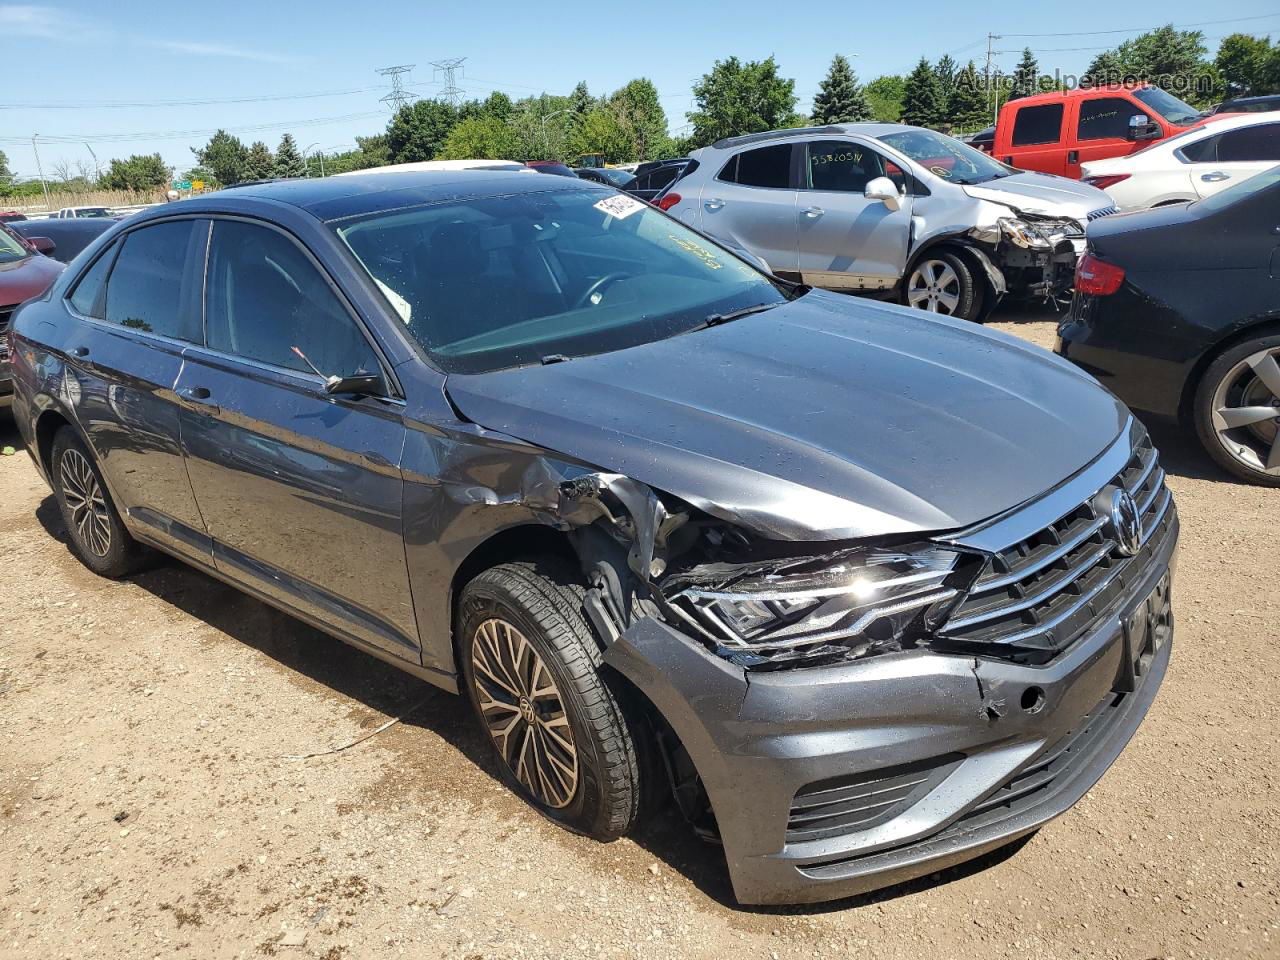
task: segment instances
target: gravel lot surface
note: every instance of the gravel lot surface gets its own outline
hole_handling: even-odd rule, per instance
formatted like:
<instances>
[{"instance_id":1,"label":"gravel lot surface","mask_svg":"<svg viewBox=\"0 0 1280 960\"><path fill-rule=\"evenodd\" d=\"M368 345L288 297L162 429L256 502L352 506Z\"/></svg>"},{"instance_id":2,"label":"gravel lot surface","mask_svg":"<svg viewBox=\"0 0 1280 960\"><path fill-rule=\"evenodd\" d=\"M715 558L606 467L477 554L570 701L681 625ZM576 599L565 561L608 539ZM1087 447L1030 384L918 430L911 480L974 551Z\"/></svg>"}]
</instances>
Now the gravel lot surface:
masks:
<instances>
[{"instance_id":1,"label":"gravel lot surface","mask_svg":"<svg viewBox=\"0 0 1280 960\"><path fill-rule=\"evenodd\" d=\"M1077 807L1013 850L898 888L818 908L747 910L733 904L720 851L700 844L675 821L653 823L636 838L603 845L567 834L537 816L503 788L462 703L174 562L120 583L97 579L71 557L53 500L25 454L0 458L4 620L0 623L0 957L460 957L883 958L1280 957L1280 725L1280 593L1277 589L1279 492L1231 483L1177 431L1155 428L1184 524L1174 591L1177 625L1173 664L1150 716L1117 764ZM993 324L1045 346L1052 344L1052 318L1042 312ZM417 705L407 720L350 749L306 760L290 758L350 742ZM18 444L16 430L0 421L0 444Z\"/></svg>"}]
</instances>

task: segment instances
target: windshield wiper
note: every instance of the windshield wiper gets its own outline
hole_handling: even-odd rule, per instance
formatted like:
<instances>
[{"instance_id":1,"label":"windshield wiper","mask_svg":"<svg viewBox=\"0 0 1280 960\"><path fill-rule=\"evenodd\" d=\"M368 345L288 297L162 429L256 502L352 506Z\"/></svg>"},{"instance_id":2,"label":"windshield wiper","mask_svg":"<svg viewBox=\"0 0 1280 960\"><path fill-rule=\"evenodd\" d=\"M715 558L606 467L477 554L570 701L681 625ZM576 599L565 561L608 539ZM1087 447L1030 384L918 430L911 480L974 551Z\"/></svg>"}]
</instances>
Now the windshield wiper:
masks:
<instances>
[{"instance_id":1,"label":"windshield wiper","mask_svg":"<svg viewBox=\"0 0 1280 960\"><path fill-rule=\"evenodd\" d=\"M543 366L569 361L573 357L559 353L542 356L539 361Z\"/></svg>"},{"instance_id":2,"label":"windshield wiper","mask_svg":"<svg viewBox=\"0 0 1280 960\"><path fill-rule=\"evenodd\" d=\"M745 316L769 310L779 305L778 303L762 303L723 313L713 313L706 316L702 325L695 329L703 329L723 324Z\"/></svg>"}]
</instances>

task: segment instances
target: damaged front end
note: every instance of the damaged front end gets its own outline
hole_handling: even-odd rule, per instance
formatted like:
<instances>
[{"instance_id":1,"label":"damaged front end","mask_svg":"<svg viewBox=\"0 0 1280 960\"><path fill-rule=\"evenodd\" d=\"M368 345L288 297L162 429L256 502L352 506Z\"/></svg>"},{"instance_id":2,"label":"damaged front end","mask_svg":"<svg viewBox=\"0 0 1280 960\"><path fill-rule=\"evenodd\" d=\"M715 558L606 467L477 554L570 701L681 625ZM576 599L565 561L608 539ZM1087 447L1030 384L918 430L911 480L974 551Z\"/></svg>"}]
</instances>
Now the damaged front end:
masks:
<instances>
[{"instance_id":1,"label":"damaged front end","mask_svg":"<svg viewBox=\"0 0 1280 960\"><path fill-rule=\"evenodd\" d=\"M1010 290L1055 301L1067 295L1071 289L1076 261L1083 250L1084 230L1077 220L1065 217L1049 217L1014 211L1017 216L1001 216L997 221L999 240L996 249L996 258Z\"/></svg>"}]
</instances>

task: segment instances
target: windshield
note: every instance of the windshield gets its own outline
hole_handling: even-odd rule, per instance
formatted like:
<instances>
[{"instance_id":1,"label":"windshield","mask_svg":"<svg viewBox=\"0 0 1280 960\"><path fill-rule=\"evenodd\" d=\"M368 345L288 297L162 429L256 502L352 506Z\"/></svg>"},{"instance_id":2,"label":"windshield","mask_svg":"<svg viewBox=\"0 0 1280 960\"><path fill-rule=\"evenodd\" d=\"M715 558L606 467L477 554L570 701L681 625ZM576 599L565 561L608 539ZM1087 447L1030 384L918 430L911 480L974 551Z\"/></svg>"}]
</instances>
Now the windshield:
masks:
<instances>
[{"instance_id":1,"label":"windshield","mask_svg":"<svg viewBox=\"0 0 1280 960\"><path fill-rule=\"evenodd\" d=\"M24 246L21 241L6 228L0 226L0 262L10 262L32 256L31 251Z\"/></svg>"},{"instance_id":2,"label":"windshield","mask_svg":"<svg viewBox=\"0 0 1280 960\"><path fill-rule=\"evenodd\" d=\"M948 136L924 129L912 129L877 137L883 142L899 151L937 176L958 184L976 184L1007 176L1017 171L984 153Z\"/></svg>"},{"instance_id":3,"label":"windshield","mask_svg":"<svg viewBox=\"0 0 1280 960\"><path fill-rule=\"evenodd\" d=\"M110 213L106 207L86 207L77 209L74 214L76 218L106 218L110 217Z\"/></svg>"},{"instance_id":4,"label":"windshield","mask_svg":"<svg viewBox=\"0 0 1280 960\"><path fill-rule=\"evenodd\" d=\"M1141 102L1152 109L1168 122L1181 125L1193 123L1201 117L1200 111L1158 87L1148 87L1134 91L1134 96Z\"/></svg>"},{"instance_id":5,"label":"windshield","mask_svg":"<svg viewBox=\"0 0 1280 960\"><path fill-rule=\"evenodd\" d=\"M1220 192L1198 201L1192 205L1198 212L1213 213L1235 204L1252 198L1266 190L1280 184L1280 164L1240 182Z\"/></svg>"},{"instance_id":6,"label":"windshield","mask_svg":"<svg viewBox=\"0 0 1280 960\"><path fill-rule=\"evenodd\" d=\"M447 202L380 213L336 224L335 230L375 281L410 332L446 372L474 373L617 350L687 332L708 322L710 315L786 300L775 284L743 261L641 201L619 193L602 196L598 189L575 188Z\"/></svg>"},{"instance_id":7,"label":"windshield","mask_svg":"<svg viewBox=\"0 0 1280 960\"><path fill-rule=\"evenodd\" d=\"M626 171L612 168L598 168L596 172L602 175L616 185L620 187L628 183L635 177Z\"/></svg>"}]
</instances>

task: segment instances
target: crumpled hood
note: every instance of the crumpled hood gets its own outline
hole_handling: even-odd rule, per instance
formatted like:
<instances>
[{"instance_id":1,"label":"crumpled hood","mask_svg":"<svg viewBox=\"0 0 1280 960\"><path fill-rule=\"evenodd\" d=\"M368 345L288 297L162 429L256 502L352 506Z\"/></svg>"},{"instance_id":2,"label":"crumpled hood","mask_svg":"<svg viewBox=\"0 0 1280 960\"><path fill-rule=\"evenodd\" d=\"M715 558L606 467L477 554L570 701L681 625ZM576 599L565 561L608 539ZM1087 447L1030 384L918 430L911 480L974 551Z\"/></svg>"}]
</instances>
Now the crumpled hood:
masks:
<instances>
[{"instance_id":1,"label":"crumpled hood","mask_svg":"<svg viewBox=\"0 0 1280 960\"><path fill-rule=\"evenodd\" d=\"M445 389L460 411L478 424L610 472L621 473L775 540L826 540L965 527L1041 495L1092 461L1116 438L1129 417L1125 408L1090 378L1046 351L976 326L912 310L816 291L790 303L713 328L604 355L486 374L449 376Z\"/></svg>"},{"instance_id":2,"label":"crumpled hood","mask_svg":"<svg viewBox=\"0 0 1280 960\"><path fill-rule=\"evenodd\" d=\"M1067 217L1085 222L1089 213L1115 205L1110 197L1101 190L1075 180L1041 173L1024 172L981 184L962 187L970 197L1007 205L1026 213L1051 217Z\"/></svg>"}]
</instances>

